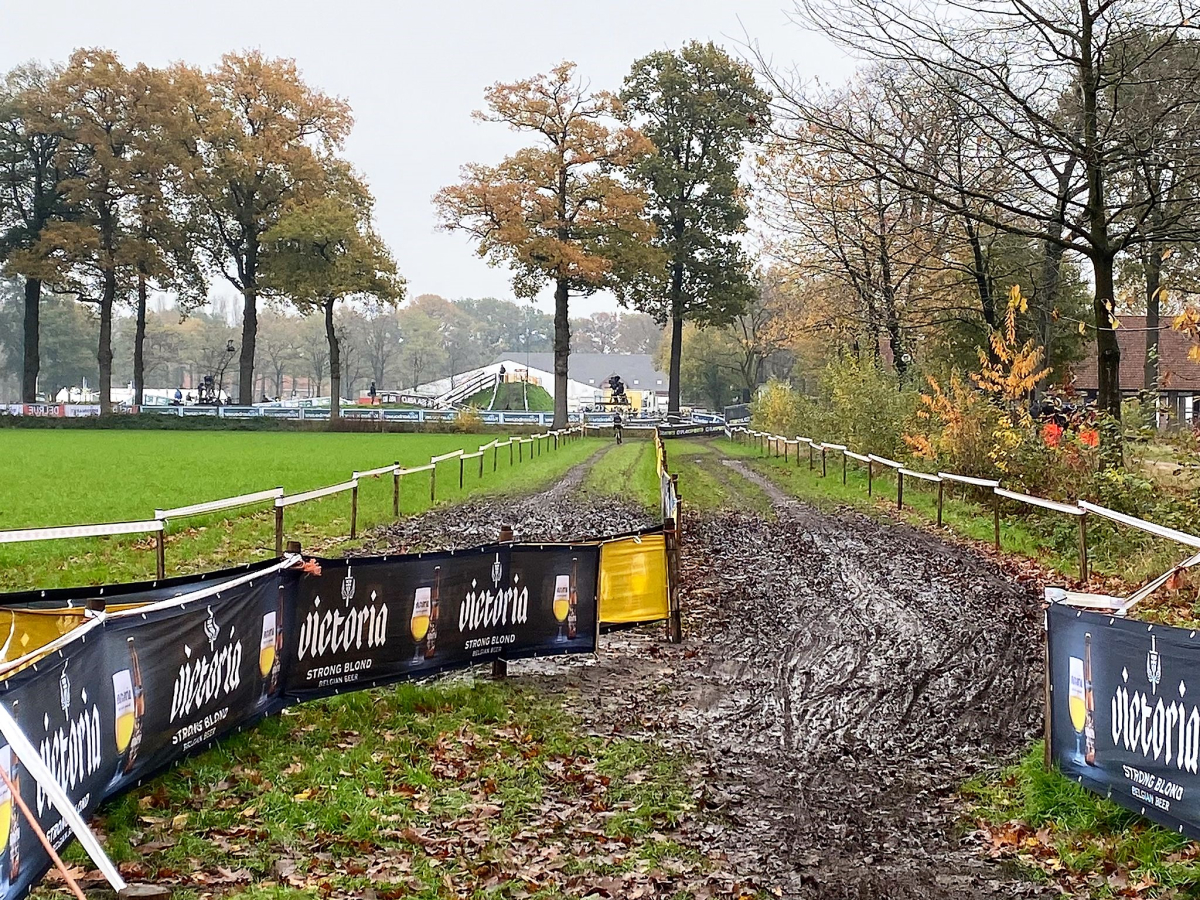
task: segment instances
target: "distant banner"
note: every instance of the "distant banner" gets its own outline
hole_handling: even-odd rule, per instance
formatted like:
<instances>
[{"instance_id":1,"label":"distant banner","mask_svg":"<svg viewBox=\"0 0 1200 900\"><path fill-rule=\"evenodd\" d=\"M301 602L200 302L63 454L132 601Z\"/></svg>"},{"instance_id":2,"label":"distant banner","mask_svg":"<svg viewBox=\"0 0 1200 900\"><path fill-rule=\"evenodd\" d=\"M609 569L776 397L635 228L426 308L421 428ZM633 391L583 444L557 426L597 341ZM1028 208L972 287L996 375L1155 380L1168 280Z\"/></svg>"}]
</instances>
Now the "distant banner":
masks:
<instances>
[{"instance_id":1,"label":"distant banner","mask_svg":"<svg viewBox=\"0 0 1200 900\"><path fill-rule=\"evenodd\" d=\"M667 581L666 537L660 532L629 537L607 542L601 548L599 615L602 624L623 624L658 621L669 618L669 602Z\"/></svg>"},{"instance_id":2,"label":"distant banner","mask_svg":"<svg viewBox=\"0 0 1200 900\"><path fill-rule=\"evenodd\" d=\"M299 700L401 680L487 661L568 652L595 651L598 554L597 545L531 547L496 545L462 551L389 558L320 560L321 576L301 576L295 614L285 625L288 666L284 676L286 697Z\"/></svg>"},{"instance_id":3,"label":"distant banner","mask_svg":"<svg viewBox=\"0 0 1200 900\"><path fill-rule=\"evenodd\" d=\"M1200 705L1200 639L1197 631L1157 625L1079 610L1053 602L1048 612L1052 696L1051 743L1053 757L1064 774L1129 809L1195 839L1200 837Z\"/></svg>"},{"instance_id":4,"label":"distant banner","mask_svg":"<svg viewBox=\"0 0 1200 900\"><path fill-rule=\"evenodd\" d=\"M675 425L665 424L657 426L659 433L665 438L724 433L726 423Z\"/></svg>"}]
</instances>

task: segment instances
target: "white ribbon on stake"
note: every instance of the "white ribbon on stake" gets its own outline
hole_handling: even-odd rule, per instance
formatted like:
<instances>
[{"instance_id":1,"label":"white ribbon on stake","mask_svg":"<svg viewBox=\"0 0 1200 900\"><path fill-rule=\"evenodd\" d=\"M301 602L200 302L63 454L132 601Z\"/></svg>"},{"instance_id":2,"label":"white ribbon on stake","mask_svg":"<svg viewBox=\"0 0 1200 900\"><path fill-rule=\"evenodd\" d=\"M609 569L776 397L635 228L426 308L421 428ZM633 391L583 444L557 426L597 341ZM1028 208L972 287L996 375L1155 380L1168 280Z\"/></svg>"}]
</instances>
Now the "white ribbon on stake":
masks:
<instances>
[{"instance_id":1,"label":"white ribbon on stake","mask_svg":"<svg viewBox=\"0 0 1200 900\"><path fill-rule=\"evenodd\" d=\"M0 731L14 752L71 828L75 836L114 890L120 893L127 885L80 814L4 705L0 703Z\"/></svg>"}]
</instances>

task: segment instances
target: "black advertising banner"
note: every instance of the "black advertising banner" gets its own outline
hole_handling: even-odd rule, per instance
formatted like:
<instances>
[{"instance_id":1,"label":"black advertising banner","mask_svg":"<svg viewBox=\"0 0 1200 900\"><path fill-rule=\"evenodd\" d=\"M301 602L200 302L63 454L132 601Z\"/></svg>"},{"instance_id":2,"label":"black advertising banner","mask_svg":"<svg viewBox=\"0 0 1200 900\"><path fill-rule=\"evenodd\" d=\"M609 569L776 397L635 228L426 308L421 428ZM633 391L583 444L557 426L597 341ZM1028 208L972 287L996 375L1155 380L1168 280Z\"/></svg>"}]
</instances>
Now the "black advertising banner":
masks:
<instances>
[{"instance_id":1,"label":"black advertising banner","mask_svg":"<svg viewBox=\"0 0 1200 900\"><path fill-rule=\"evenodd\" d=\"M113 707L103 688L108 675L106 634L95 626L66 647L4 681L1 698L40 757L84 818L88 818L104 799L117 762ZM23 895L49 868L51 860L16 808L8 787L0 780L0 897ZM0 739L0 766L5 767L18 792L56 849L73 837L65 821L6 743Z\"/></svg>"},{"instance_id":2,"label":"black advertising banner","mask_svg":"<svg viewBox=\"0 0 1200 900\"><path fill-rule=\"evenodd\" d=\"M218 737L281 708L280 695L283 634L280 627L294 579L273 573L201 598L147 611L136 610L109 616L105 624L111 674L104 684L117 721L115 747L120 760L108 790L112 794Z\"/></svg>"},{"instance_id":3,"label":"black advertising banner","mask_svg":"<svg viewBox=\"0 0 1200 900\"><path fill-rule=\"evenodd\" d=\"M1053 602L1048 610L1052 695L1052 755L1064 774L1129 809L1194 838L1200 838L1200 668L1200 632L1081 611Z\"/></svg>"},{"instance_id":4,"label":"black advertising banner","mask_svg":"<svg viewBox=\"0 0 1200 900\"><path fill-rule=\"evenodd\" d=\"M275 559L204 573L186 575L152 581L136 582L113 585L75 587L25 591L0 594L0 608L51 609L86 607L89 601L100 600L110 607L155 602L176 598L209 587L243 577L256 570L275 566L277 561Z\"/></svg>"},{"instance_id":5,"label":"black advertising banner","mask_svg":"<svg viewBox=\"0 0 1200 900\"><path fill-rule=\"evenodd\" d=\"M302 575L297 589L296 612L286 624L285 695L290 699L306 699L395 681L487 661L566 652L592 652L595 648L596 593L599 552L597 545L532 548L504 544L459 551L387 558L320 560L321 575Z\"/></svg>"}]
</instances>

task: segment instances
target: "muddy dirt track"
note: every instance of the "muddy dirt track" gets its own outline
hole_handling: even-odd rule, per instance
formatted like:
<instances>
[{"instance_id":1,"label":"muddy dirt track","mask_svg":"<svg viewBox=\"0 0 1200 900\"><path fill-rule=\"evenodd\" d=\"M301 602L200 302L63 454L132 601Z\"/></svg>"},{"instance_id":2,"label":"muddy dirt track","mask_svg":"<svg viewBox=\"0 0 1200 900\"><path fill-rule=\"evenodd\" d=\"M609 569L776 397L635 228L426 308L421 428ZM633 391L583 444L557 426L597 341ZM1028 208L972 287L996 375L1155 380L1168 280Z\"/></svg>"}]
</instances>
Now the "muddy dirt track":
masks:
<instances>
[{"instance_id":1,"label":"muddy dirt track","mask_svg":"<svg viewBox=\"0 0 1200 900\"><path fill-rule=\"evenodd\" d=\"M971 775L1020 750L1040 726L1041 661L1038 598L982 557L905 525L890 525L853 512L825 513L791 500L739 460L723 463L771 497L774 515L718 514L688 521L683 566L686 641L681 648L664 643L661 628L649 626L604 637L598 660L520 663L512 673L567 692L593 732L652 737L690 751L706 824L682 838L705 852L721 854L731 872L781 896L830 900L858 898L992 898L1037 895L1037 887L1015 882L980 856L963 830L955 788ZM650 523L646 512L615 501L588 498L580 487L586 463L546 493L526 499L490 501L428 514L381 533L363 552L469 544L494 539L499 522L513 523L519 540L617 532Z\"/></svg>"}]
</instances>

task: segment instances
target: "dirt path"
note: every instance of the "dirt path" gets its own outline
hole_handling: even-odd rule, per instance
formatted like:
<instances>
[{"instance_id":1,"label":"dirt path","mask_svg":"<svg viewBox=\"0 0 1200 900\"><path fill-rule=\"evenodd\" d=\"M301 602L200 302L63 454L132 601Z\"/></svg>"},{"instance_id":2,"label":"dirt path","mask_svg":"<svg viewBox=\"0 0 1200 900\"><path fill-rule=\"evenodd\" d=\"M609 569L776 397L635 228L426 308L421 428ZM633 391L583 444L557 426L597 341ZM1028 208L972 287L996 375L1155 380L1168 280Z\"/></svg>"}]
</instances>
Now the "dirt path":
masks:
<instances>
[{"instance_id":1,"label":"dirt path","mask_svg":"<svg viewBox=\"0 0 1200 900\"><path fill-rule=\"evenodd\" d=\"M660 626L606 635L598 658L519 663L513 673L567 694L572 707L595 733L652 737L690 752L698 806L710 814L682 823L678 840L714 857L726 882L746 877L783 897L965 900L1037 894L1035 886L1011 883L961 836L955 788L981 768L1021 748L1039 725L1040 667L1038 600L981 557L905 525L889 525L852 512L823 513L791 498L740 461L725 459L732 480L744 479L772 499L771 516L730 512L689 521L684 546L686 641L681 647L665 644ZM615 501L590 499L580 489L592 458L544 494L518 500L490 501L428 514L383 533L366 551L489 541L503 520L528 539L611 532L646 525L647 515Z\"/></svg>"}]
</instances>

